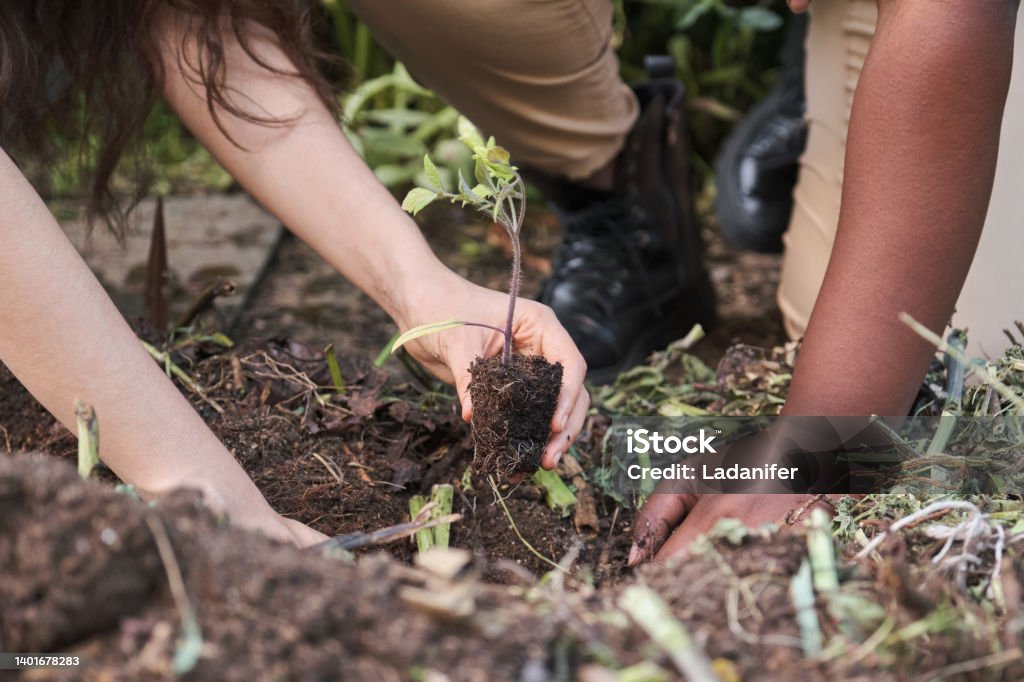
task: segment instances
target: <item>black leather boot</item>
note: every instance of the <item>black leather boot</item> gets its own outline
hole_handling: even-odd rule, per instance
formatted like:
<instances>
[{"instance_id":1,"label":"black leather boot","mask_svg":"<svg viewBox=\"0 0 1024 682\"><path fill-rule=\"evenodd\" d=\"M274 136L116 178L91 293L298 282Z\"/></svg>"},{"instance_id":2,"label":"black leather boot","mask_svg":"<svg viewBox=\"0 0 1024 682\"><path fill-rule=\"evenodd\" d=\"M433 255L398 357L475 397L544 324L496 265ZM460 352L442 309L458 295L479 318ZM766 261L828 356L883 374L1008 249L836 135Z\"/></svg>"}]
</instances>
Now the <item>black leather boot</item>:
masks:
<instances>
[{"instance_id":1,"label":"black leather boot","mask_svg":"<svg viewBox=\"0 0 1024 682\"><path fill-rule=\"evenodd\" d=\"M788 225L793 205L792 193L797 180L800 157L806 142L804 79L804 44L807 22L806 15L796 15L788 30L782 52L782 72L776 86L735 127L724 143L715 163L717 189L715 211L726 241L735 248L770 253L782 252L782 236Z\"/></svg>"},{"instance_id":2,"label":"black leather boot","mask_svg":"<svg viewBox=\"0 0 1024 682\"><path fill-rule=\"evenodd\" d=\"M634 86L642 111L617 160L616 191L606 194L543 181L537 183L547 195L567 234L553 261L553 273L543 287L540 300L550 306L576 342L589 366L588 379L597 384L611 382L620 372L642 361L648 354L685 335L697 322L707 326L714 320L715 296L701 260L703 251L700 229L693 211L693 187L684 117L684 86L672 76L675 66L670 58L648 59L649 80Z\"/></svg>"}]
</instances>

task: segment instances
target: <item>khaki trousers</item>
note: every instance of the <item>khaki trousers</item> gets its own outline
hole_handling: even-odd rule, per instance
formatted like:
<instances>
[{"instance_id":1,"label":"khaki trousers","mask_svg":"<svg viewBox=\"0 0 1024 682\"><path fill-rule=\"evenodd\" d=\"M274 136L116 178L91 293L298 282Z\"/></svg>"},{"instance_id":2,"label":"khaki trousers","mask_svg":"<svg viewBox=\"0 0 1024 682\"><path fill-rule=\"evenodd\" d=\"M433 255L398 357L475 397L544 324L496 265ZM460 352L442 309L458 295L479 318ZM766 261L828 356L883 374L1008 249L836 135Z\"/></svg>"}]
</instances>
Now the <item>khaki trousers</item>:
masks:
<instances>
[{"instance_id":1,"label":"khaki trousers","mask_svg":"<svg viewBox=\"0 0 1024 682\"><path fill-rule=\"evenodd\" d=\"M554 175L581 180L614 159L639 113L636 98L619 77L618 63L612 44L612 2L602 0L349 0L349 4L371 31L377 41L402 62L419 82L434 90L483 130L495 134L518 162Z\"/></svg>"},{"instance_id":2,"label":"khaki trousers","mask_svg":"<svg viewBox=\"0 0 1024 682\"><path fill-rule=\"evenodd\" d=\"M875 0L817 0L811 4L811 18L807 40L806 94L809 134L794 195L795 209L784 240L786 248L778 299L788 332L794 339L803 335L825 274L837 228L842 189L845 143L853 97L876 24ZM1024 244L1024 127L1018 124L1024 114L1024 50L1017 49L1005 112L994 189L981 242L951 323L969 328L970 351L997 357L1009 343L1001 331L1024 317L1024 279L1017 270ZM1017 45L1024 45L1024 24L1017 24Z\"/></svg>"}]
</instances>

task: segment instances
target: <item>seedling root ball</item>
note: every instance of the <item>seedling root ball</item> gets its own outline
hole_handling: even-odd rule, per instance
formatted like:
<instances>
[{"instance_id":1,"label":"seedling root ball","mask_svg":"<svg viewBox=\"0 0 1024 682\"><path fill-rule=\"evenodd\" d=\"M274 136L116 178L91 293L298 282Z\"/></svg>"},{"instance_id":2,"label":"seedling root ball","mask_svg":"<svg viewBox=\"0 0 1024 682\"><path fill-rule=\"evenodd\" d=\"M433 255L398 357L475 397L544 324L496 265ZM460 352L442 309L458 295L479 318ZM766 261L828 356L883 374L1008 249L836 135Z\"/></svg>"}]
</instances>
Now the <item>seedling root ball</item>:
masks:
<instances>
[{"instance_id":1,"label":"seedling root ball","mask_svg":"<svg viewBox=\"0 0 1024 682\"><path fill-rule=\"evenodd\" d=\"M470 368L472 378L469 388L473 406L472 424L475 444L474 469L480 475L496 474L505 477L517 473L531 473L537 470L550 433L550 425L562 383L563 368L560 363L551 364L544 357L513 354L508 364L502 364L500 356L476 359Z\"/></svg>"}]
</instances>

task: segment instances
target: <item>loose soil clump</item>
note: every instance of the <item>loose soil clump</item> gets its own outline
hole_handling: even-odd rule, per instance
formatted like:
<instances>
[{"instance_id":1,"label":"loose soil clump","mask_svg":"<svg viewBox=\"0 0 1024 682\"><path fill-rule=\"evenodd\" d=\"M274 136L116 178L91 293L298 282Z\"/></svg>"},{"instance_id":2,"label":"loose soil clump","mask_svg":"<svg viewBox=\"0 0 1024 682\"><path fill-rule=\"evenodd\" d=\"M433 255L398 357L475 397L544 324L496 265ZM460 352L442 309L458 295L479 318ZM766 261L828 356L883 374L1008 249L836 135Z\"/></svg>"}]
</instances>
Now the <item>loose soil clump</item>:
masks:
<instances>
[{"instance_id":1,"label":"loose soil clump","mask_svg":"<svg viewBox=\"0 0 1024 682\"><path fill-rule=\"evenodd\" d=\"M473 433L475 445L474 470L481 475L497 475L504 477L518 473L531 473L537 470L550 433L550 426L562 384L563 366L559 363L552 364L540 356L512 355L509 364L503 364L500 357L478 358L470 368L472 379L469 387L473 406Z\"/></svg>"}]
</instances>

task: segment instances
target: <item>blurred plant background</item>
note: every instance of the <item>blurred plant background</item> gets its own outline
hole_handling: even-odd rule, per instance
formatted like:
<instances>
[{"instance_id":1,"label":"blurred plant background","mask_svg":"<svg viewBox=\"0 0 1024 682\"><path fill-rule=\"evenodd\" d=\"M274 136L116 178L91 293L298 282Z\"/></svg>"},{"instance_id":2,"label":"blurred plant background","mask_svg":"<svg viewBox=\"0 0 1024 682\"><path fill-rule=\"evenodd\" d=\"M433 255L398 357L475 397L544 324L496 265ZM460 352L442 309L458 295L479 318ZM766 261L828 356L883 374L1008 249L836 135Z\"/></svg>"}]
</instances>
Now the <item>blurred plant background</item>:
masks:
<instances>
[{"instance_id":1,"label":"blurred plant background","mask_svg":"<svg viewBox=\"0 0 1024 682\"><path fill-rule=\"evenodd\" d=\"M778 52L788 14L783 0L612 0L615 11L615 42L626 81L643 79L643 57L648 54L670 54L676 59L678 76L687 86L690 131L694 144L694 164L701 181L702 204L706 207L713 189L712 161L719 146L735 121L770 89L778 74ZM422 156L428 152L437 160L441 174L454 174L460 166L471 170L464 146L455 140L458 113L428 90L415 83L401 64L397 64L377 43L343 0L320 0L324 12L321 39L350 64L349 86L342 102L347 135L383 183L396 189L421 180ZM194 139L166 106L158 104L146 124L147 152L156 176L155 191L160 194L229 189L233 181ZM66 160L47 174L32 178L43 193L50 198L76 197L81 194L80 159L89 157L89 141L67 141Z\"/></svg>"}]
</instances>

